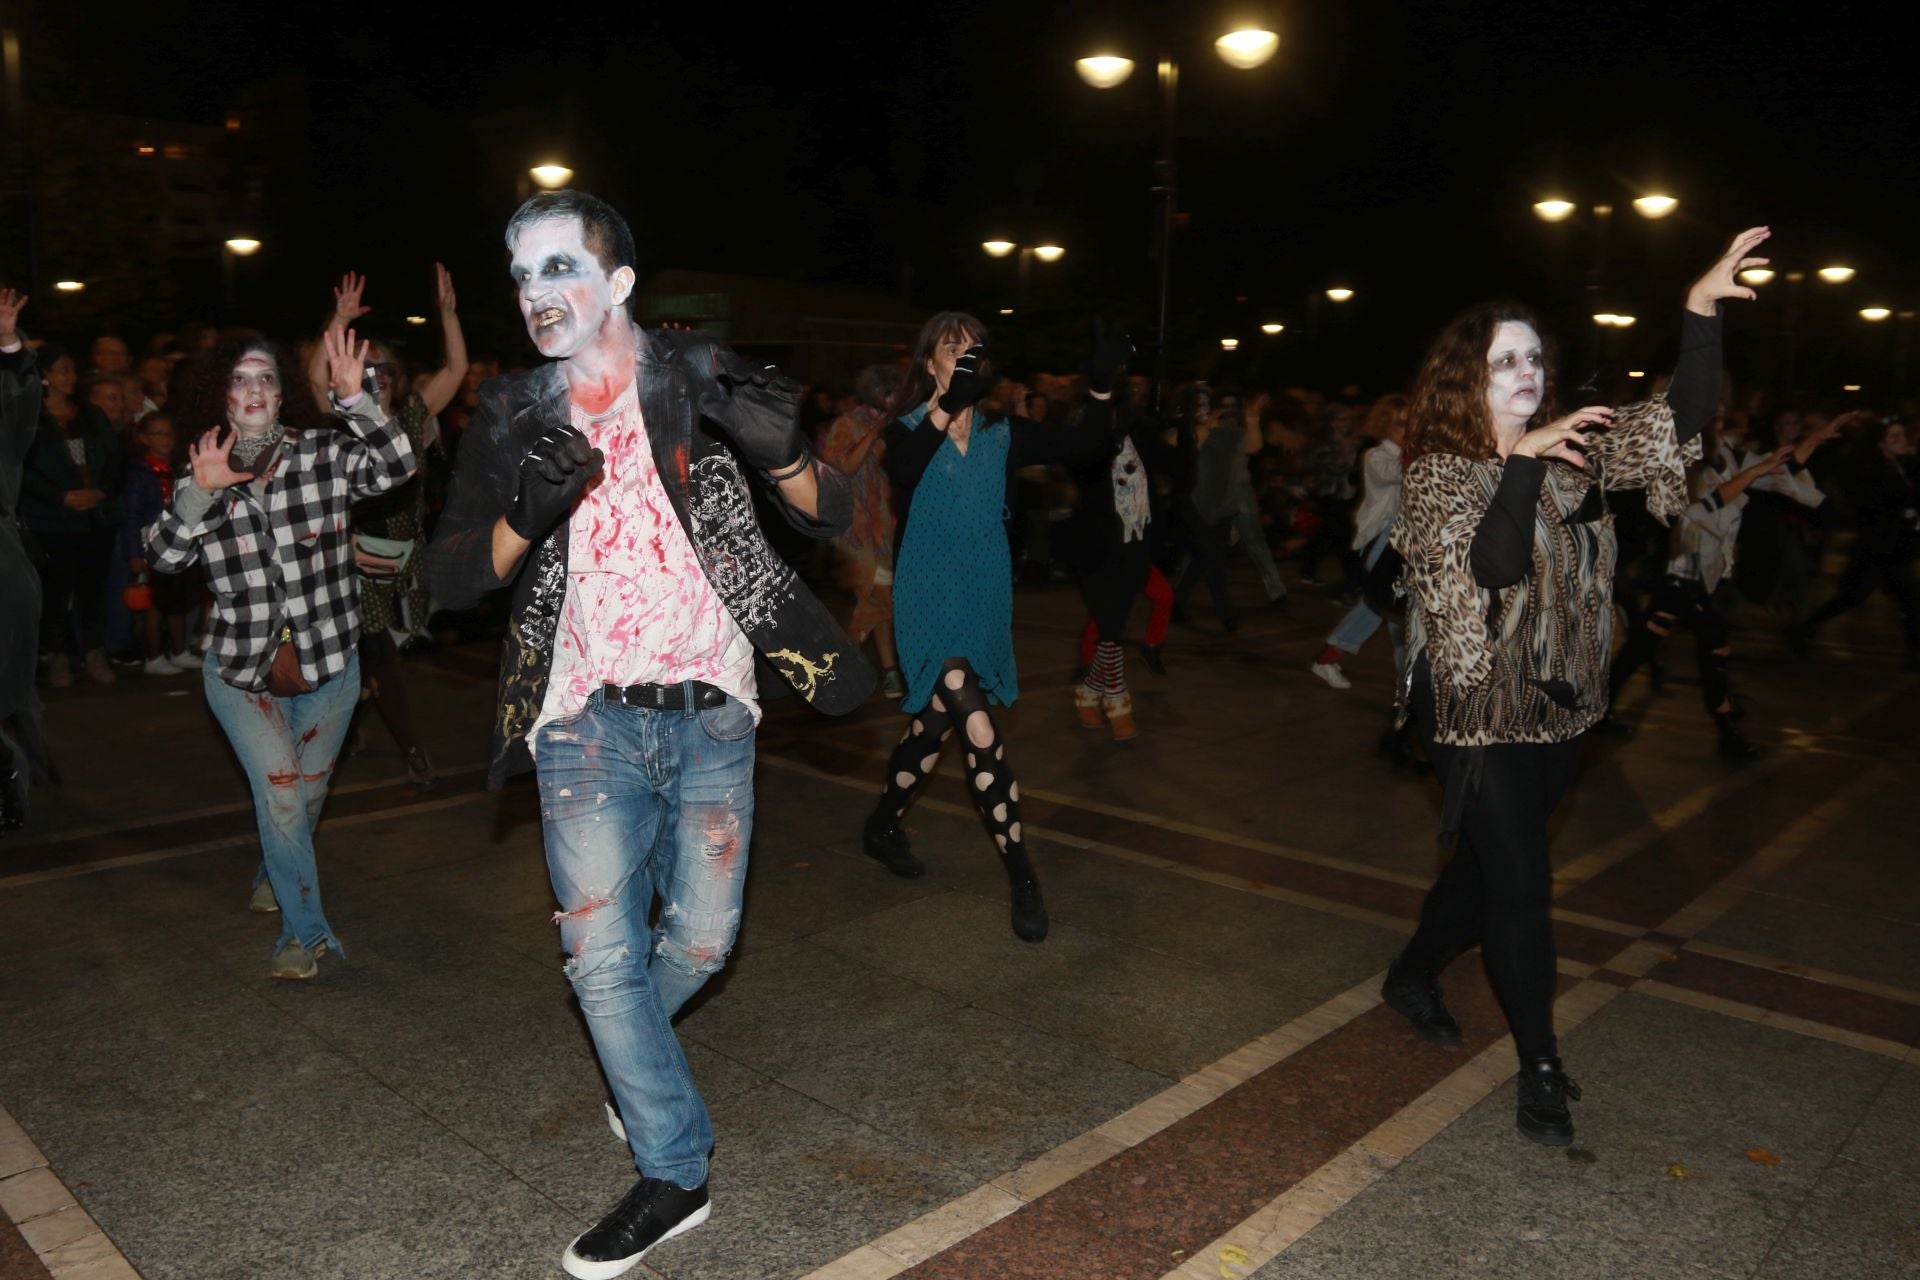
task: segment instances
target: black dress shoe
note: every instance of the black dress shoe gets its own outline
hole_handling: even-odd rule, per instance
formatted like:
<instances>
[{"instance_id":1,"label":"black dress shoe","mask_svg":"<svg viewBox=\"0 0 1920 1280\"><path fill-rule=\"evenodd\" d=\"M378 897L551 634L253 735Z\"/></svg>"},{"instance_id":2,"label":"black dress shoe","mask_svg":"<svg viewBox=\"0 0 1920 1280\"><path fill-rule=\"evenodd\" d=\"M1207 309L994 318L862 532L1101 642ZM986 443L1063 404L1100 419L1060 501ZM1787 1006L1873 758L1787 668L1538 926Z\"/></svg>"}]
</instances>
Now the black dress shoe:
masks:
<instances>
[{"instance_id":1,"label":"black dress shoe","mask_svg":"<svg viewBox=\"0 0 1920 1280\"><path fill-rule=\"evenodd\" d=\"M911 852L907 836L897 825L885 822L879 813L869 816L864 827L862 844L864 852L884 864L892 874L906 878L917 878L924 874L925 864Z\"/></svg>"},{"instance_id":2,"label":"black dress shoe","mask_svg":"<svg viewBox=\"0 0 1920 1280\"><path fill-rule=\"evenodd\" d=\"M1462 1043L1461 1027L1445 1007L1437 982L1424 975L1395 975L1391 969L1381 991L1383 1002L1408 1020L1419 1035L1434 1044L1453 1045Z\"/></svg>"},{"instance_id":3,"label":"black dress shoe","mask_svg":"<svg viewBox=\"0 0 1920 1280\"><path fill-rule=\"evenodd\" d=\"M1141 655L1147 667L1154 675L1164 677L1167 673L1161 654L1161 645L1142 645L1140 651Z\"/></svg>"},{"instance_id":4,"label":"black dress shoe","mask_svg":"<svg viewBox=\"0 0 1920 1280\"><path fill-rule=\"evenodd\" d=\"M664 1180L643 1177L599 1223L575 1239L563 1254L561 1267L576 1280L612 1280L636 1266L651 1247L706 1222L711 1210L706 1183L689 1191Z\"/></svg>"},{"instance_id":5,"label":"black dress shoe","mask_svg":"<svg viewBox=\"0 0 1920 1280\"><path fill-rule=\"evenodd\" d=\"M1580 1089L1564 1072L1558 1057L1541 1057L1524 1063L1519 1073L1516 1118L1516 1125L1522 1135L1540 1144L1559 1147L1569 1145L1573 1140L1574 1128L1567 1102L1581 1099Z\"/></svg>"},{"instance_id":6,"label":"black dress shoe","mask_svg":"<svg viewBox=\"0 0 1920 1280\"><path fill-rule=\"evenodd\" d=\"M1024 941L1037 943L1044 940L1048 933L1050 921L1037 880L1030 875L1011 883L1011 925L1016 936Z\"/></svg>"}]
</instances>

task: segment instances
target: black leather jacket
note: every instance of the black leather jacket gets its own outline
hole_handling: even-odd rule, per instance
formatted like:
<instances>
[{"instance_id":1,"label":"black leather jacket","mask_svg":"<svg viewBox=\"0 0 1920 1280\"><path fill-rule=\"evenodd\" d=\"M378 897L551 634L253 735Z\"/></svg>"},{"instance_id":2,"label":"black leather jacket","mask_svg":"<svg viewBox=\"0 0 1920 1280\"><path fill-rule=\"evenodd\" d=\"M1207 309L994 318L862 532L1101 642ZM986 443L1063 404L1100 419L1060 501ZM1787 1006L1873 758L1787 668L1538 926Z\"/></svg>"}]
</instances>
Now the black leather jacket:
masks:
<instances>
[{"instance_id":1,"label":"black leather jacket","mask_svg":"<svg viewBox=\"0 0 1920 1280\"><path fill-rule=\"evenodd\" d=\"M641 333L636 378L640 405L658 474L711 586L763 659L817 709L841 715L862 703L874 686L875 674L824 607L768 545L755 516L741 465L717 433L709 431L696 406L714 387L710 372L717 342L705 334L650 329ZM510 585L513 603L502 651L498 704L492 737L488 785L497 790L510 774L532 768L526 739L543 705L567 579L568 522L562 521L525 555L507 580L495 576L492 560L492 529L512 504L522 457L543 432L571 421L568 389L562 367L551 363L485 383L461 445L457 469L424 566L430 590L447 608L468 608L487 592ZM853 500L845 477L832 467L818 467L818 518L811 518L787 505L769 485L790 524L810 536L827 540L846 530Z\"/></svg>"}]
</instances>

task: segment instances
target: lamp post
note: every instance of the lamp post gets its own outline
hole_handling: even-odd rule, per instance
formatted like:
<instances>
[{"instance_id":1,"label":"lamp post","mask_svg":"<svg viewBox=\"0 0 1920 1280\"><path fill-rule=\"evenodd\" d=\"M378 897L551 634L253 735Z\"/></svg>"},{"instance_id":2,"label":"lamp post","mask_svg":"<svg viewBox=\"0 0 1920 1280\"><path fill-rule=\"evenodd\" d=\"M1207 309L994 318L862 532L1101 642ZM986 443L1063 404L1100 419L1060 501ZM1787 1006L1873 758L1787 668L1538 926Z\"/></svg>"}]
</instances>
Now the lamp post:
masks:
<instances>
[{"instance_id":1,"label":"lamp post","mask_svg":"<svg viewBox=\"0 0 1920 1280\"><path fill-rule=\"evenodd\" d=\"M237 307L237 259L250 257L258 253L262 246L261 241L254 237L241 235L229 238L223 242L221 253L224 299L228 308Z\"/></svg>"},{"instance_id":2,"label":"lamp post","mask_svg":"<svg viewBox=\"0 0 1920 1280\"><path fill-rule=\"evenodd\" d=\"M1596 327L1591 332L1590 360L1593 377L1598 377L1601 346L1601 329L1615 326L1598 317L1612 314L1600 309L1601 295L1605 292L1614 205L1610 203L1595 203L1590 206L1594 251L1585 286L1590 311L1594 314ZM1664 192L1647 191L1631 199L1631 206L1637 215L1651 222L1666 219L1678 209L1678 198ZM1542 221L1555 224L1572 219L1582 207L1576 202L1556 193L1534 202L1532 212Z\"/></svg>"},{"instance_id":3,"label":"lamp post","mask_svg":"<svg viewBox=\"0 0 1920 1280\"><path fill-rule=\"evenodd\" d=\"M1177 110L1180 65L1170 49L1157 60L1156 69L1160 114L1160 129L1149 191L1155 203L1155 242L1157 255L1158 293L1156 312L1155 408L1163 408L1168 366L1172 231L1177 205ZM1245 28L1226 32L1212 43L1220 60L1239 70L1251 70L1266 64L1278 49L1280 37L1272 30ZM1135 67L1132 60L1107 50L1076 61L1076 72L1085 83L1097 89L1113 89L1127 80Z\"/></svg>"},{"instance_id":4,"label":"lamp post","mask_svg":"<svg viewBox=\"0 0 1920 1280\"><path fill-rule=\"evenodd\" d=\"M1054 242L1026 245L998 237L982 242L981 247L989 256L998 259L1017 255L1015 307L1024 308L1029 305L1030 283L1030 262L1036 259L1045 264L1058 263L1064 256L1066 251L1064 247Z\"/></svg>"}]
</instances>

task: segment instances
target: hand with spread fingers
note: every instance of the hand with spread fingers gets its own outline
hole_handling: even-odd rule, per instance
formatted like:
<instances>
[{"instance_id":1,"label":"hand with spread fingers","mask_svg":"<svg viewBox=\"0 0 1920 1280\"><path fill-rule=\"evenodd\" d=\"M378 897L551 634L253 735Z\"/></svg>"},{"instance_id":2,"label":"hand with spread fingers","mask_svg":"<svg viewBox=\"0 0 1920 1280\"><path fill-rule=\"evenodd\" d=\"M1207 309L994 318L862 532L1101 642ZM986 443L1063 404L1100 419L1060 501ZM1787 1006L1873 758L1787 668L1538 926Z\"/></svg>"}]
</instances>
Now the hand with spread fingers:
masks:
<instances>
[{"instance_id":1,"label":"hand with spread fingers","mask_svg":"<svg viewBox=\"0 0 1920 1280\"><path fill-rule=\"evenodd\" d=\"M1583 469L1587 463L1582 449L1585 443L1584 431L1609 425L1615 410L1606 406L1587 406L1543 426L1526 431L1512 447L1512 455L1555 458Z\"/></svg>"},{"instance_id":2,"label":"hand with spread fingers","mask_svg":"<svg viewBox=\"0 0 1920 1280\"><path fill-rule=\"evenodd\" d=\"M1687 310L1703 316L1717 315L1717 302L1727 298L1757 299L1757 291L1738 282L1737 273L1743 270L1766 265L1770 258L1749 256L1771 236L1770 228L1763 226L1748 229L1735 235L1719 259L1689 288L1686 303Z\"/></svg>"},{"instance_id":3,"label":"hand with spread fingers","mask_svg":"<svg viewBox=\"0 0 1920 1280\"><path fill-rule=\"evenodd\" d=\"M582 433L570 425L552 429L538 439L521 461L513 504L505 518L511 531L529 542L538 540L569 512L576 499L603 470L605 459L603 452L593 446Z\"/></svg>"},{"instance_id":4,"label":"hand with spread fingers","mask_svg":"<svg viewBox=\"0 0 1920 1280\"><path fill-rule=\"evenodd\" d=\"M189 461L194 484L206 492L215 493L234 485L247 483L255 478L252 473L235 471L230 464L229 455L238 437L238 432L216 427L205 432L197 443L189 444Z\"/></svg>"},{"instance_id":5,"label":"hand with spread fingers","mask_svg":"<svg viewBox=\"0 0 1920 1280\"><path fill-rule=\"evenodd\" d=\"M28 295L8 289L0 289L0 346L9 346L18 340L18 322L19 316L29 300Z\"/></svg>"},{"instance_id":6,"label":"hand with spread fingers","mask_svg":"<svg viewBox=\"0 0 1920 1280\"><path fill-rule=\"evenodd\" d=\"M371 311L370 307L362 305L361 300L367 279L350 271L342 276L340 284L334 288L335 308L332 320L332 327L343 328Z\"/></svg>"},{"instance_id":7,"label":"hand with spread fingers","mask_svg":"<svg viewBox=\"0 0 1920 1280\"><path fill-rule=\"evenodd\" d=\"M806 457L806 440L799 424L804 395L802 385L781 373L777 367L752 364L731 351L715 347L710 368L715 389L700 397L700 413L718 424L746 462L761 471L785 478Z\"/></svg>"},{"instance_id":8,"label":"hand with spread fingers","mask_svg":"<svg viewBox=\"0 0 1920 1280\"><path fill-rule=\"evenodd\" d=\"M945 392L940 395L937 404L942 412L952 417L970 408L988 395L997 384L998 379L985 369L987 347L982 344L975 344L967 349L956 361Z\"/></svg>"}]
</instances>

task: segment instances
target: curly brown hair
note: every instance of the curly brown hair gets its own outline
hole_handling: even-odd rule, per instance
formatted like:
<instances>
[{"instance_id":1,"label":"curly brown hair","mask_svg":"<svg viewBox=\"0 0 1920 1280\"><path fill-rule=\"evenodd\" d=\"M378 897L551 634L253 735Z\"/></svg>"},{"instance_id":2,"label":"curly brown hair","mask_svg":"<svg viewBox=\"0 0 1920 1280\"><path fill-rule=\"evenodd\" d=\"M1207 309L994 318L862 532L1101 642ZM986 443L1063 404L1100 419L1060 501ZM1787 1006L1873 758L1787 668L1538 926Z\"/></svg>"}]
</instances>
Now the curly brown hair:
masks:
<instances>
[{"instance_id":1,"label":"curly brown hair","mask_svg":"<svg viewBox=\"0 0 1920 1280\"><path fill-rule=\"evenodd\" d=\"M1408 463L1425 453L1451 453L1473 458L1490 458L1497 449L1492 420L1486 403L1490 374L1488 356L1495 333L1503 322L1523 322L1540 334L1541 328L1531 309L1512 300L1491 300L1455 316L1440 333L1427 353L1412 394L1411 416L1404 447ZM1542 381L1540 406L1527 425L1553 420L1554 386L1555 349L1542 335Z\"/></svg>"},{"instance_id":2,"label":"curly brown hair","mask_svg":"<svg viewBox=\"0 0 1920 1280\"><path fill-rule=\"evenodd\" d=\"M182 379L179 392L167 405L182 440L196 440L209 428L227 429L227 388L231 372L245 355L256 352L268 354L274 361L280 377L282 398L281 422L290 433L322 426L325 419L300 362L282 345L250 332L229 337L205 356L195 360Z\"/></svg>"}]
</instances>

